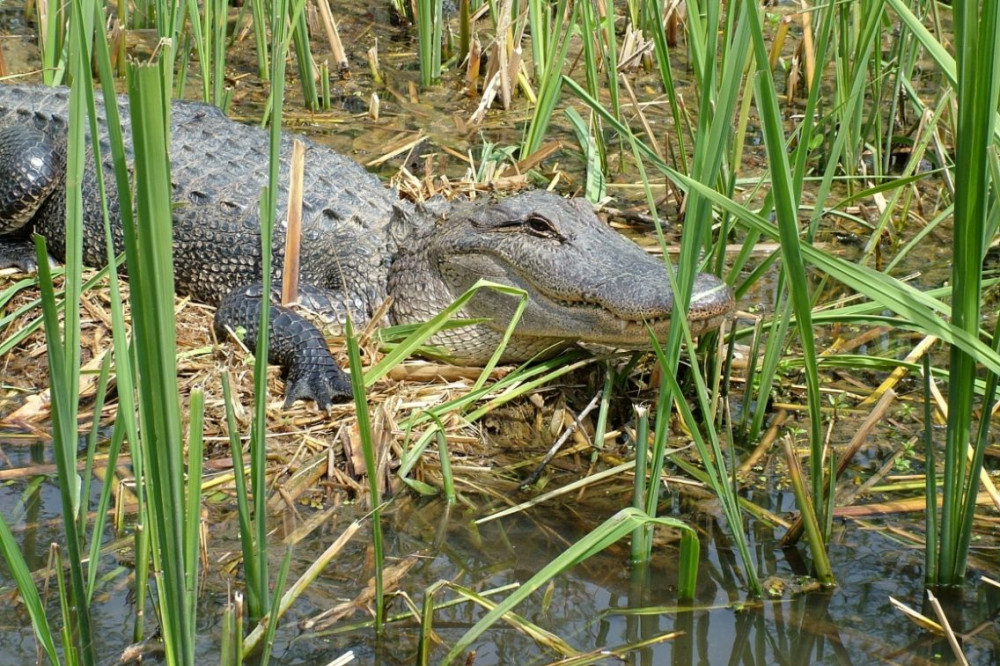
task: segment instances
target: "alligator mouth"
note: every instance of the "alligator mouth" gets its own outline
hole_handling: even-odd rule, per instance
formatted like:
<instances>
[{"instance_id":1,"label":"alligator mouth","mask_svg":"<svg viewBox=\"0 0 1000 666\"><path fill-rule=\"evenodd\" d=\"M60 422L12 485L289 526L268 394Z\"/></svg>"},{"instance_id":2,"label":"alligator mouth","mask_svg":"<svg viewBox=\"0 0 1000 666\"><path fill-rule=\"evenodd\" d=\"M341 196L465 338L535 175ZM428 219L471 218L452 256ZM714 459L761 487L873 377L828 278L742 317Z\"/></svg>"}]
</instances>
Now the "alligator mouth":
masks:
<instances>
[{"instance_id":1,"label":"alligator mouth","mask_svg":"<svg viewBox=\"0 0 1000 666\"><path fill-rule=\"evenodd\" d=\"M536 285L521 284L517 286L529 292L529 309L525 313L526 319L532 306L548 314L548 322L563 320L567 324L564 331L555 327L537 328L519 323L518 334L536 337L575 339L585 342L624 347L648 347L650 331L658 338L666 334L674 317L672 312L657 316L644 316L616 310L594 300L576 300L555 296L546 292ZM723 282L717 286L692 295L692 304L687 313L688 326L694 337L718 328L733 309L735 304L731 291Z\"/></svg>"},{"instance_id":2,"label":"alligator mouth","mask_svg":"<svg viewBox=\"0 0 1000 666\"><path fill-rule=\"evenodd\" d=\"M653 281L639 284L624 278L586 284L569 285L553 276L548 282L537 275L527 275L501 258L470 254L450 257L450 275L460 277L452 291L459 292L483 277L527 292L527 303L517 324L516 337L589 342L611 346L650 348L650 333L661 340L676 317L668 287L651 271L638 271L635 278L640 280L648 274ZM692 334L696 336L717 328L734 308L733 294L724 282L713 276L699 274L685 318ZM504 331L516 311L517 296L500 296L494 291L492 295L481 293L464 308L471 317L494 320L488 326L498 333Z\"/></svg>"},{"instance_id":3,"label":"alligator mouth","mask_svg":"<svg viewBox=\"0 0 1000 666\"><path fill-rule=\"evenodd\" d=\"M693 294L687 312L687 320L692 324L723 317L731 313L735 304L731 290L723 283L712 289ZM653 316L636 316L631 313L621 312L595 301L568 299L554 296L536 287L534 291L556 307L565 310L587 310L603 312L613 319L630 324L655 326L659 324L669 324L674 317L673 311L665 315ZM715 295L722 294L721 300Z\"/></svg>"}]
</instances>

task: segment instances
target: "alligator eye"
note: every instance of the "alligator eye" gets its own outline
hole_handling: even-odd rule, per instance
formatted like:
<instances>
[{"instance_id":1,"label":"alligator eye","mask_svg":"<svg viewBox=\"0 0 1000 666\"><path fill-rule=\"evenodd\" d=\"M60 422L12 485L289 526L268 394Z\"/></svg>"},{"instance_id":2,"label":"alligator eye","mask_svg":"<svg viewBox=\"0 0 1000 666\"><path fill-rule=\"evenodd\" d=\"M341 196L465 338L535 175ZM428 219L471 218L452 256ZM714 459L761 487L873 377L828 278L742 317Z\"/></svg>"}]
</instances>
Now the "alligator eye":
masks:
<instances>
[{"instance_id":1,"label":"alligator eye","mask_svg":"<svg viewBox=\"0 0 1000 666\"><path fill-rule=\"evenodd\" d=\"M533 235L549 238L561 238L561 236L556 230L550 221L545 218L538 215L531 215L525 220L524 224Z\"/></svg>"}]
</instances>

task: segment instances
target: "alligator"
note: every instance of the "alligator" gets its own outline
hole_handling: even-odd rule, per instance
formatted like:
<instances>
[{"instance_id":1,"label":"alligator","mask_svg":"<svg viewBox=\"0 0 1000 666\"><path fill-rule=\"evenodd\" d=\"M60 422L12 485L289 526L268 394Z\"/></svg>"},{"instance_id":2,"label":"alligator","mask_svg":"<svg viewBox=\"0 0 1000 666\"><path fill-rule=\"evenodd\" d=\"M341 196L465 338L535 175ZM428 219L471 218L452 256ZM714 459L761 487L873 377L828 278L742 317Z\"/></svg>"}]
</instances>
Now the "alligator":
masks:
<instances>
[{"instance_id":1,"label":"alligator","mask_svg":"<svg viewBox=\"0 0 1000 666\"><path fill-rule=\"evenodd\" d=\"M299 293L304 306L332 321L363 323L375 316L388 298L387 324L425 322L483 278L527 291L527 304L502 357L503 362L523 361L582 341L620 348L648 348L650 331L662 339L669 326L674 302L665 264L602 223L586 199L567 199L546 191L527 191L494 201L487 197L421 206L405 201L360 165L328 148L300 138L306 145ZM255 349L261 299L259 200L268 169L268 132L232 121L214 106L175 100L171 110L171 163L175 286L178 293L218 308L214 324L217 334L243 327L248 348ZM61 260L65 247L65 136L68 120L68 89L0 84L0 267L32 268L31 233L43 235L51 256ZM321 331L296 311L276 304L271 310L270 362L282 366L287 404L299 399L313 400L322 407L350 396L350 384L331 354ZM479 323L438 332L429 342L444 348L455 363L480 365L492 356L518 305L520 298L482 289L464 306L461 316ZM687 316L694 336L718 327L734 308L733 291L715 275L697 274ZM106 264L102 214L91 152L82 185L84 208L84 262L97 268ZM103 105L99 105L101 153L107 183L114 183ZM286 230L279 224L273 238L274 280L280 280ZM110 209L117 253L123 251L117 197L110 192ZM281 182L287 184L292 138L287 132L281 147ZM131 145L127 98L117 100L127 146ZM288 191L283 184L277 210L285 211Z\"/></svg>"}]
</instances>

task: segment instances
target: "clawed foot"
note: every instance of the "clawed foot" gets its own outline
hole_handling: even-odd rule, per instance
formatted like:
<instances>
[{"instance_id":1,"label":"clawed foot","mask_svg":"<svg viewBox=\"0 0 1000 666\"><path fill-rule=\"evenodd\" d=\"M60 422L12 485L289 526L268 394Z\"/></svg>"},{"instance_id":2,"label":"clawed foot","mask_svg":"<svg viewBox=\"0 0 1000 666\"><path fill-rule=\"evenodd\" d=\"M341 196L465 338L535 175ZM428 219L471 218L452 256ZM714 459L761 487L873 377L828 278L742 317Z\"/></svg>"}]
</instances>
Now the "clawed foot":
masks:
<instances>
[{"instance_id":1,"label":"clawed foot","mask_svg":"<svg viewBox=\"0 0 1000 666\"><path fill-rule=\"evenodd\" d=\"M37 269L37 264L35 252L33 244L29 241L11 241L0 239L0 269L11 268L15 268L26 273L34 273Z\"/></svg>"},{"instance_id":2,"label":"clawed foot","mask_svg":"<svg viewBox=\"0 0 1000 666\"><path fill-rule=\"evenodd\" d=\"M352 398L351 380L340 368L328 348L322 332L300 315L275 303L270 309L270 333L268 361L282 367L282 378L286 380L285 407L291 406L296 400L314 400L321 409L327 410L333 403L346 401ZM224 299L216 313L214 325L217 336L221 339L226 335L226 331L241 328L245 331L244 342L249 349L256 350L260 315L261 290L255 285L234 290Z\"/></svg>"},{"instance_id":3,"label":"clawed foot","mask_svg":"<svg viewBox=\"0 0 1000 666\"><path fill-rule=\"evenodd\" d=\"M303 368L301 363L289 368L286 379L285 396L285 408L290 407L296 400L314 400L321 409L326 410L334 403L346 402L352 398L352 389L349 377L333 361L331 356L330 363L313 363Z\"/></svg>"}]
</instances>

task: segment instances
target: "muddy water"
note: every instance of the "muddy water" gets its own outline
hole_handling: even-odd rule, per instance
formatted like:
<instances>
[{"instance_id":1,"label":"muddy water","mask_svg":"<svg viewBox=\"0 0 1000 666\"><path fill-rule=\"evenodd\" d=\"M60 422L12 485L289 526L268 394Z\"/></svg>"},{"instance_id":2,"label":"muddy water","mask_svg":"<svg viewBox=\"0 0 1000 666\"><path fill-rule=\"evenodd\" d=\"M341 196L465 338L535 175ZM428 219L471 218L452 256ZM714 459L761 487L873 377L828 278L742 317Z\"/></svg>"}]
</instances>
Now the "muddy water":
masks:
<instances>
[{"instance_id":1,"label":"muddy water","mask_svg":"<svg viewBox=\"0 0 1000 666\"><path fill-rule=\"evenodd\" d=\"M838 525L830 554L839 585L831 591L806 590L810 565L803 548L782 550L772 529L756 522L751 527L752 551L772 596L747 604L737 556L714 505L672 498L670 514L692 523L703 535L699 593L692 609L676 609L676 548L665 538L646 570L629 569L623 543L555 579L550 602L534 596L517 611L582 651L597 650L680 632L681 636L626 653L628 662L648 664L951 663L948 646L904 620L889 604L889 595L919 608L922 591L923 551L901 545L890 533L851 522ZM350 4L337 17L351 56L352 76L334 83L334 109L316 115L296 112L294 81L289 87L288 125L366 164L383 155L387 146L426 135L427 141L378 167L386 178L405 166L420 177L425 170L461 179L467 165L453 154L476 153L486 139L505 146L516 143L529 113L521 103L508 113L491 113L480 128L465 123L477 101L463 97L455 80L411 100L406 89L415 78L413 45L405 30L390 27L384 10L360 10L361 3ZM466 493L471 505L447 511L443 504L400 495L389 508L386 523L389 560L420 556L399 587L419 604L428 585L448 579L480 592L525 580L623 504L596 500L547 505L476 527L472 522L498 509L489 498ZM413 664L419 628L411 618L390 624L380 641L369 627L351 627L366 617L362 612L325 633L304 629L300 622L359 594L368 580L367 534L361 534L312 586L279 629L273 655L281 664L317 664L353 650L361 663ZM45 566L49 543L61 541L59 494L46 475L8 479L0 488L0 512L15 525L18 541L33 570ZM101 572L117 572L97 591L96 616L102 662L113 662L130 641L133 601L129 592L127 556L113 549L101 560ZM969 634L962 646L972 664L1000 664L1000 594L973 579L965 598L953 601L955 630ZM506 625L498 625L476 644L477 664L544 664L558 657ZM199 610L202 658L213 663L218 655L220 609L231 581L218 566L209 572ZM23 664L34 658L35 644L24 613L9 604L0 609L0 664ZM347 505L325 526L296 547L290 581L303 571L364 510ZM233 63L234 115L250 121L259 115L263 91L250 75L252 59L238 49ZM23 71L32 67L31 28L4 9L3 49L9 66ZM223 563L237 547L235 518L224 503L211 509L210 562ZM0 435L0 444L9 470L52 461L46 442ZM365 114L373 91L362 56L378 33L391 95L379 88L383 108L377 121ZM436 613L434 628L450 646L482 615L468 604ZM560 155L565 192L578 188L582 161L569 149ZM775 491L751 499L780 514L794 505L787 493ZM626 202L641 199L629 175L617 175L609 190ZM928 253L917 262L939 271L930 283L939 284L948 259L928 243ZM976 550L976 571L1000 571L996 551ZM922 516L911 514L891 521L894 528L922 532ZM301 506L296 513L276 518L286 531L312 511ZM575 146L569 128L557 123L550 136ZM667 108L648 107L652 122L666 124ZM749 153L746 176L763 167L760 155ZM0 565L0 592L13 589L7 570ZM767 309L771 302L765 290L751 297ZM831 242L842 236L843 229L825 230ZM392 614L405 612L398 598L390 607ZM865 229L850 227L846 234L861 236ZM893 445L887 436L874 449ZM844 241L842 251L849 254L854 246Z\"/></svg>"}]
</instances>

